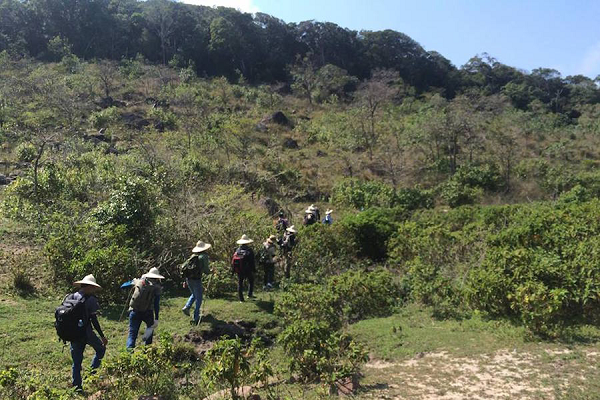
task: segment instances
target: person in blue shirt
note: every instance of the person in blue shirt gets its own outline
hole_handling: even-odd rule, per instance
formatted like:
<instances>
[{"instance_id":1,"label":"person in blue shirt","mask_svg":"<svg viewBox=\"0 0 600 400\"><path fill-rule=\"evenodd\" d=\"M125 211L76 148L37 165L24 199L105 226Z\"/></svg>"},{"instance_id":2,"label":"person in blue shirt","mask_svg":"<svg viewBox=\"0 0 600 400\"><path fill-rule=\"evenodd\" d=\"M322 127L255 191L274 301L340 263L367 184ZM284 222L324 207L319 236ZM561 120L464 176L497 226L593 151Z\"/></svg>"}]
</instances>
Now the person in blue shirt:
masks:
<instances>
[{"instance_id":1,"label":"person in blue shirt","mask_svg":"<svg viewBox=\"0 0 600 400\"><path fill-rule=\"evenodd\" d=\"M105 354L106 348L108 341L104 335L98 321L97 314L99 306L95 293L102 288L97 284L94 276L91 274L84 277L82 280L74 282L74 285L80 289L74 295L74 299L85 298L84 306L87 319L84 323L87 324L86 331L86 335L82 340L70 342L70 349L73 362L72 369L72 384L78 392L82 390L82 384L81 369L85 347L89 344L95 351L95 355L92 361L91 368L96 369L100 367L101 361ZM93 332L92 327L96 330L101 339Z\"/></svg>"},{"instance_id":2,"label":"person in blue shirt","mask_svg":"<svg viewBox=\"0 0 600 400\"><path fill-rule=\"evenodd\" d=\"M333 219L331 213L332 215L333 210L329 209L326 211L326 215L322 222L323 223L329 225L330 225L333 223Z\"/></svg>"},{"instance_id":3,"label":"person in blue shirt","mask_svg":"<svg viewBox=\"0 0 600 400\"><path fill-rule=\"evenodd\" d=\"M136 341L141 323L145 322L147 327L141 339L148 345L152 343L153 333L158 325L160 296L162 288L160 283L164 276L160 275L157 268L151 268L149 272L145 274L139 279L134 279L134 291L131 298L129 310L130 310L129 321L129 333L126 346L129 351L135 347Z\"/></svg>"}]
</instances>

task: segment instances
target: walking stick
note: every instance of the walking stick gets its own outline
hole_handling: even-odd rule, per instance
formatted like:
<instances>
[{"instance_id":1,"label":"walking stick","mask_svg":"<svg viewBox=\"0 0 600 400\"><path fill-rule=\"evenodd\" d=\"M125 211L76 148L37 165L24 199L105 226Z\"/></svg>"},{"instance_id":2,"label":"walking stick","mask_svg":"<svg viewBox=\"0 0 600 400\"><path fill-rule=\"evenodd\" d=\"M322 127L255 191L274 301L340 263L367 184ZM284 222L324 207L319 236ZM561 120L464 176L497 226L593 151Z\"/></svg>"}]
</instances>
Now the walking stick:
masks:
<instances>
[{"instance_id":1,"label":"walking stick","mask_svg":"<svg viewBox=\"0 0 600 400\"><path fill-rule=\"evenodd\" d=\"M197 324L198 327L202 319L204 308L204 306L208 293L214 274L211 273L209 280L207 284L206 290L206 294L207 295L203 296L202 303L200 309L200 317Z\"/></svg>"},{"instance_id":2,"label":"walking stick","mask_svg":"<svg viewBox=\"0 0 600 400\"><path fill-rule=\"evenodd\" d=\"M122 312L119 319L119 321L120 323L126 310L128 306L132 295L135 288L133 288L131 289L126 302Z\"/></svg>"}]
</instances>

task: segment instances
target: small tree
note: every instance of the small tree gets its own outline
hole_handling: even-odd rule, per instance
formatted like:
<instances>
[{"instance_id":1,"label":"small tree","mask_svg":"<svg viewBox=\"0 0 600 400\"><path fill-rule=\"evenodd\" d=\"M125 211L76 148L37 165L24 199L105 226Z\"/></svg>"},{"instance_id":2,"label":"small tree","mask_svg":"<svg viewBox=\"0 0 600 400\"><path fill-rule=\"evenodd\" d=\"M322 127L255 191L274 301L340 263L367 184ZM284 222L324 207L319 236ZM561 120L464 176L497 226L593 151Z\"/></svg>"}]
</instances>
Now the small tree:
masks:
<instances>
[{"instance_id":1,"label":"small tree","mask_svg":"<svg viewBox=\"0 0 600 400\"><path fill-rule=\"evenodd\" d=\"M375 70L371 78L361 84L356 94L355 109L355 115L357 126L356 132L359 140L369 152L369 158L373 160L373 152L382 134L382 130L380 124L382 117L383 107L395 97L399 93L398 86L401 81L397 72L389 70Z\"/></svg>"}]
</instances>

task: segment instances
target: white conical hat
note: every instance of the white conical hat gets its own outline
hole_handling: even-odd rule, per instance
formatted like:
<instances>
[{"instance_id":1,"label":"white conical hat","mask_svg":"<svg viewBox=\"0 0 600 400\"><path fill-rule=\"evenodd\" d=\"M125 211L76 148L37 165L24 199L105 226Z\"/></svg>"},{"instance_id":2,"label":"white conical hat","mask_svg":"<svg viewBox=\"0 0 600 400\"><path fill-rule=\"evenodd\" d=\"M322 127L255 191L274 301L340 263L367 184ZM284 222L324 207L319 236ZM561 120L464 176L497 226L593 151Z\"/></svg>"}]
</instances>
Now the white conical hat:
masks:
<instances>
[{"instance_id":1,"label":"white conical hat","mask_svg":"<svg viewBox=\"0 0 600 400\"><path fill-rule=\"evenodd\" d=\"M143 275L142 274L142 278L159 279L164 279L164 276L160 275L159 272L158 268L154 267L150 269L149 272Z\"/></svg>"},{"instance_id":2,"label":"white conical hat","mask_svg":"<svg viewBox=\"0 0 600 400\"><path fill-rule=\"evenodd\" d=\"M286 229L286 231L293 233L297 233L297 230L296 230L294 225L291 226Z\"/></svg>"},{"instance_id":3,"label":"white conical hat","mask_svg":"<svg viewBox=\"0 0 600 400\"><path fill-rule=\"evenodd\" d=\"M330 214L334 211L332 209L328 209L326 212L326 214Z\"/></svg>"},{"instance_id":4,"label":"white conical hat","mask_svg":"<svg viewBox=\"0 0 600 400\"><path fill-rule=\"evenodd\" d=\"M101 286L96 283L96 279L95 278L92 274L88 274L90 275L85 276L82 280L74 282L74 285L78 287L82 285L89 285L101 288Z\"/></svg>"},{"instance_id":5,"label":"white conical hat","mask_svg":"<svg viewBox=\"0 0 600 400\"><path fill-rule=\"evenodd\" d=\"M192 250L193 253L200 253L209 249L212 245L208 243L202 242L204 241L199 240L196 245Z\"/></svg>"},{"instance_id":6,"label":"white conical hat","mask_svg":"<svg viewBox=\"0 0 600 400\"><path fill-rule=\"evenodd\" d=\"M242 235L242 236L236 243L240 245L247 244L255 242L251 239L245 234Z\"/></svg>"}]
</instances>

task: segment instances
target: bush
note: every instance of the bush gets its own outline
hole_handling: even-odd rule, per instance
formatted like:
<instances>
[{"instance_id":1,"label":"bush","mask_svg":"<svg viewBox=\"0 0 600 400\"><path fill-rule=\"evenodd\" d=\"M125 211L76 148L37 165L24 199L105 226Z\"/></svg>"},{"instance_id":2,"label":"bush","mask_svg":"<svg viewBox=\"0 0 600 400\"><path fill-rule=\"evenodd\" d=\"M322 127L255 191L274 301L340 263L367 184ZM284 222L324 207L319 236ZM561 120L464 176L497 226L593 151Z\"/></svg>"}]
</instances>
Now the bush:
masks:
<instances>
[{"instance_id":1,"label":"bush","mask_svg":"<svg viewBox=\"0 0 600 400\"><path fill-rule=\"evenodd\" d=\"M22 162L32 162L37 156L37 150L35 146L31 143L22 143L17 146L16 151L17 159Z\"/></svg>"},{"instance_id":2,"label":"bush","mask_svg":"<svg viewBox=\"0 0 600 400\"><path fill-rule=\"evenodd\" d=\"M115 107L110 107L103 110L96 112L91 113L89 119L91 126L96 129L106 128L115 122L119 120L120 115L118 109Z\"/></svg>"},{"instance_id":3,"label":"bush","mask_svg":"<svg viewBox=\"0 0 600 400\"><path fill-rule=\"evenodd\" d=\"M278 338L279 343L281 343L289 359L289 369L292 374L297 373L304 382L319 380L332 384L336 381L356 374L364 363L368 360L368 355L363 346L353 341L349 335L333 331L326 325L314 320L300 320L288 325Z\"/></svg>"},{"instance_id":4,"label":"bush","mask_svg":"<svg viewBox=\"0 0 600 400\"><path fill-rule=\"evenodd\" d=\"M358 256L368 258L374 261L381 261L387 257L387 242L396 228L396 223L404 213L404 210L399 208L395 209L372 208L353 216L349 216L342 220L341 223L347 231L354 242L356 243Z\"/></svg>"},{"instance_id":5,"label":"bush","mask_svg":"<svg viewBox=\"0 0 600 400\"><path fill-rule=\"evenodd\" d=\"M295 321L310 320L315 320L333 330L340 329L343 325L366 318L389 315L398 304L400 291L399 284L391 273L383 268L372 272L350 271L330 278L323 284L304 284L292 286L288 292L283 293L279 300L275 305L275 313L281 317L286 325Z\"/></svg>"},{"instance_id":6,"label":"bush","mask_svg":"<svg viewBox=\"0 0 600 400\"><path fill-rule=\"evenodd\" d=\"M356 245L354 239L349 233L345 226L341 224L334 224L330 226L322 224L315 224L301 230L298 242L293 251L293 261L292 274L296 276L299 280L305 280L311 277L323 278L353 268L355 263L356 251Z\"/></svg>"},{"instance_id":7,"label":"bush","mask_svg":"<svg viewBox=\"0 0 600 400\"><path fill-rule=\"evenodd\" d=\"M122 351L116 358L105 360L102 365L100 372L87 378L86 382L95 390L102 390L103 398L110 399L124 400L144 396L151 396L158 395L161 399L170 400L177 399L179 390L176 385L176 380L181 378L180 373L186 373L186 369L176 360L177 354L174 349L173 340L168 334L161 334L157 344L150 346L140 346L132 352Z\"/></svg>"}]
</instances>

